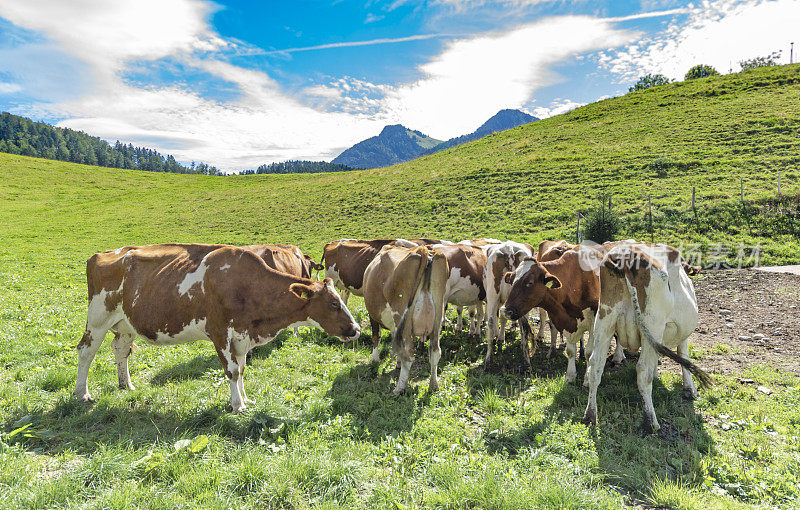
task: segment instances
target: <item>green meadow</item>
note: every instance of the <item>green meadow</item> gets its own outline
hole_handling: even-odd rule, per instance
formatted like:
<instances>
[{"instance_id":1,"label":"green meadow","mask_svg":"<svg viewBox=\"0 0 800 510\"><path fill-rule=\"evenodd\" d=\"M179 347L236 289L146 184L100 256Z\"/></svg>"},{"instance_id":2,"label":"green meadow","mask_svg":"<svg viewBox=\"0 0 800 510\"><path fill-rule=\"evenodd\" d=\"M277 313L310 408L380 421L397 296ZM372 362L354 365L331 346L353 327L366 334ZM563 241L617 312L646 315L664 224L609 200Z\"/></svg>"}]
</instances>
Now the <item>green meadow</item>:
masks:
<instances>
[{"instance_id":1,"label":"green meadow","mask_svg":"<svg viewBox=\"0 0 800 510\"><path fill-rule=\"evenodd\" d=\"M386 340L381 365L370 365L367 335L348 345L314 331L282 335L257 351L245 373L246 393L258 403L239 416L228 412L229 388L210 342L155 349L141 341L129 364L135 391L119 391L109 338L100 350L88 378L95 404L80 403L71 396L86 307L85 261L94 251L161 242L294 243L318 259L324 242L342 237L437 237L453 240L479 236L534 242L547 238L574 238L576 212L589 212L605 194L623 219L622 237L649 238L647 199L652 198L654 239L709 250L722 243L731 260L738 245L760 245L763 263L799 263L800 244L800 66L784 66L669 85L606 100L405 164L374 170L324 174L211 177L115 170L0 153L0 508L614 508L635 505L681 508L797 507L800 480L800 377L759 364L735 376L754 379L776 391L769 398L727 374L715 374L717 385L694 402L683 400L679 373L666 371L654 385L656 411L664 429L660 435L643 437L640 429L641 409L633 362L606 374L599 391L600 425L594 430L579 423L586 403L581 362L577 386L564 383L565 358L546 360L541 348L528 375L517 371L519 346L513 333L499 357L505 371L485 374L480 365L484 345L463 335L444 333L439 392L429 393L427 355L421 346L406 394L391 396L395 374ZM351 301L355 314L365 317L358 299Z\"/></svg>"}]
</instances>

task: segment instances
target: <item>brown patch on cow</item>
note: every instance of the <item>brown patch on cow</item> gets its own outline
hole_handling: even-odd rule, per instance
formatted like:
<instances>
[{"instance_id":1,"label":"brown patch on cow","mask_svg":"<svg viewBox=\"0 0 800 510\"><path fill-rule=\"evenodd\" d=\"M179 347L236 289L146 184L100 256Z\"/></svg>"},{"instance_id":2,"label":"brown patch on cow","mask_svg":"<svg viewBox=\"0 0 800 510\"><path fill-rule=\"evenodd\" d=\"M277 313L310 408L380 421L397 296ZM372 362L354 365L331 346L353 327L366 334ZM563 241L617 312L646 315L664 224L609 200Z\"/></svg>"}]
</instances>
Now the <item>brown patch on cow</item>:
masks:
<instances>
[{"instance_id":1,"label":"brown patch on cow","mask_svg":"<svg viewBox=\"0 0 800 510\"><path fill-rule=\"evenodd\" d=\"M484 300L486 296L486 291L484 287L483 276L486 263L486 255L484 251L479 248L471 246L454 244L436 247L434 252L443 254L446 258L449 269L458 268L462 277L468 277L472 285L475 285L479 290L478 300Z\"/></svg>"},{"instance_id":2,"label":"brown patch on cow","mask_svg":"<svg viewBox=\"0 0 800 510\"><path fill-rule=\"evenodd\" d=\"M495 259L493 260L491 269L493 277L495 292L499 293L505 272L510 269L509 258L508 254L501 252L497 252Z\"/></svg>"}]
</instances>

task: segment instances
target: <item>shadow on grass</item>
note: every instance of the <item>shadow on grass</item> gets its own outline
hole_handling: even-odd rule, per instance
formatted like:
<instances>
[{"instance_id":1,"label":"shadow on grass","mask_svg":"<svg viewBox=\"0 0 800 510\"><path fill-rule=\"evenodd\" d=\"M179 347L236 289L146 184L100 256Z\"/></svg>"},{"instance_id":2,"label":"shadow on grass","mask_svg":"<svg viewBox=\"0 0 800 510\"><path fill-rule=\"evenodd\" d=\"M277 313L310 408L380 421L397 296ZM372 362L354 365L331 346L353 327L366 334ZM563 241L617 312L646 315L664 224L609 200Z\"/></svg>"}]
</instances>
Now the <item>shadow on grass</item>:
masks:
<instances>
[{"instance_id":1,"label":"shadow on grass","mask_svg":"<svg viewBox=\"0 0 800 510\"><path fill-rule=\"evenodd\" d=\"M273 439L271 430L278 429L283 436L296 422L292 420L276 417L263 410L244 417L231 413L228 405L221 402L187 412L177 412L165 407L158 408L145 404L141 407L129 408L116 402L112 403L101 400L95 403L86 403L71 397L65 397L48 411L23 411L9 419L3 428L8 429L31 424L27 430L30 434L19 434L15 439L24 449L42 453L55 454L66 451L82 454L92 454L101 449L115 446L141 448L162 442L171 443L184 438L190 438L200 434L217 435L235 441L257 440L262 438Z\"/></svg>"},{"instance_id":2,"label":"shadow on grass","mask_svg":"<svg viewBox=\"0 0 800 510\"><path fill-rule=\"evenodd\" d=\"M588 397L588 389L583 386L585 363L578 363L578 376L574 384L564 384L552 398L539 419L521 428L489 435L487 443L490 452L515 456L524 451L540 450L574 460L587 452L586 447L592 444L597 455L596 471L604 476L604 481L633 492L642 499L648 495L649 485L655 479L696 480L701 458L715 455L715 443L704 427L702 416L695 408L694 401L685 399L682 384L678 382L668 388L659 377L653 380L653 399L661 428L656 435L645 435L642 428L643 405L636 381L636 357L627 359L620 367L612 367L609 360L598 390L598 426L587 428L589 444L582 445L574 426L583 427L582 420ZM566 362L562 354L554 364L559 370L537 373L535 365L533 372L539 378L562 377ZM477 375L473 383L476 390L498 381L487 381L486 376ZM501 398L502 392L495 390Z\"/></svg>"},{"instance_id":3,"label":"shadow on grass","mask_svg":"<svg viewBox=\"0 0 800 510\"><path fill-rule=\"evenodd\" d=\"M343 371L336 376L329 391L326 396L332 400L331 416L348 416L357 437L379 443L387 436L397 436L402 432L411 430L429 399L429 394L425 394L422 399L418 399L419 387L410 385L401 395L394 395L392 391L396 383L398 373L396 369L385 370L375 363L368 363L355 366ZM428 378L430 373L427 369L427 356L423 367L421 356L417 355L410 374L410 383L422 377ZM385 340L382 344L382 355L388 356L388 346Z\"/></svg>"},{"instance_id":4,"label":"shadow on grass","mask_svg":"<svg viewBox=\"0 0 800 510\"><path fill-rule=\"evenodd\" d=\"M150 384L157 386L163 386L171 382L177 382L201 378L209 369L221 369L220 361L216 354L199 354L192 359L163 368L153 375L150 380Z\"/></svg>"}]
</instances>

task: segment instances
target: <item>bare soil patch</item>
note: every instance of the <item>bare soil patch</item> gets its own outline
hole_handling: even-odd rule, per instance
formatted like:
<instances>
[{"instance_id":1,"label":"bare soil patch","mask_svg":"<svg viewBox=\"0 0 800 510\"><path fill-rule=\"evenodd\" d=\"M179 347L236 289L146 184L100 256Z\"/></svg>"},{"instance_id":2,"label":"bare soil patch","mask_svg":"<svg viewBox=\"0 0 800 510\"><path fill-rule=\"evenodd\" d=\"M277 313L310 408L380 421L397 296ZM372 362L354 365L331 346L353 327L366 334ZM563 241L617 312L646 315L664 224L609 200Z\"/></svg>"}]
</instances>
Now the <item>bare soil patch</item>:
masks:
<instances>
[{"instance_id":1,"label":"bare soil patch","mask_svg":"<svg viewBox=\"0 0 800 510\"><path fill-rule=\"evenodd\" d=\"M769 364L776 368L800 374L800 275L774 273L743 269L704 272L694 279L700 316L699 325L690 340L694 348L702 352L700 364L704 369L735 375L755 363Z\"/></svg>"}]
</instances>

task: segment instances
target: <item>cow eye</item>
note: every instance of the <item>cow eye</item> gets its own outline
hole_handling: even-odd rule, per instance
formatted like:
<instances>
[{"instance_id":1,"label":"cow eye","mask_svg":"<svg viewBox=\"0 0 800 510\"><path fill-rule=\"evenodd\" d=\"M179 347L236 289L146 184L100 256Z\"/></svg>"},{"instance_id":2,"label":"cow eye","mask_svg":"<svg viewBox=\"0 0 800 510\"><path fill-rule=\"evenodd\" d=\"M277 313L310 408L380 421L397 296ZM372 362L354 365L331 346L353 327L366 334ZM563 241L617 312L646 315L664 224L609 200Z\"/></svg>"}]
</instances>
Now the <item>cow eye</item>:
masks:
<instances>
[{"instance_id":1,"label":"cow eye","mask_svg":"<svg viewBox=\"0 0 800 510\"><path fill-rule=\"evenodd\" d=\"M533 284L533 282L529 280L527 282L526 280L525 286L527 287L531 287Z\"/></svg>"},{"instance_id":2,"label":"cow eye","mask_svg":"<svg viewBox=\"0 0 800 510\"><path fill-rule=\"evenodd\" d=\"M338 301L332 301L331 303L331 307L335 310L339 310L341 307Z\"/></svg>"}]
</instances>

